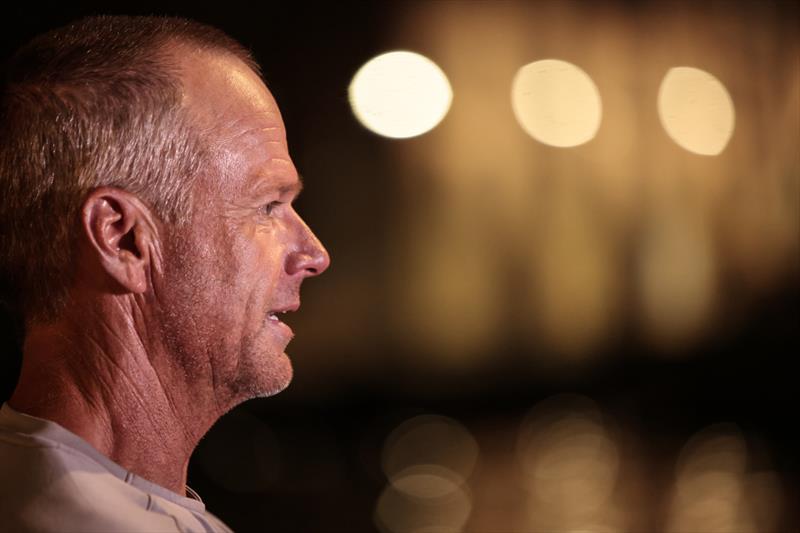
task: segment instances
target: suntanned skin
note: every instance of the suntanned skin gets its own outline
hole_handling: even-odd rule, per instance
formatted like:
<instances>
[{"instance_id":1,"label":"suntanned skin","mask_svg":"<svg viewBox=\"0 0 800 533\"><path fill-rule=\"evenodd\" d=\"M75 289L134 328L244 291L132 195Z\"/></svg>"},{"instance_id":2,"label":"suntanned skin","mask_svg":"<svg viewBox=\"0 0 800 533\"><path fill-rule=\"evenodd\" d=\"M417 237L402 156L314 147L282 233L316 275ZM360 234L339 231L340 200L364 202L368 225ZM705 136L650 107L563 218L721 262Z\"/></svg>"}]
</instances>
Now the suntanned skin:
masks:
<instances>
[{"instance_id":1,"label":"suntanned skin","mask_svg":"<svg viewBox=\"0 0 800 533\"><path fill-rule=\"evenodd\" d=\"M241 60L221 53L191 51L174 44L179 52L186 109L212 134L213 162L195 188L192 222L185 228L175 228L160 221L137 196L111 187L94 190L84 201L78 247L76 276L67 312L52 324L28 324L20 381L8 404L21 412L54 421L88 441L103 454L134 473L184 496L188 462L199 440L220 416L248 398L273 395L287 386L292 376L291 364L284 351L293 333L284 323L268 319L271 312L297 309L301 281L328 268L328 253L290 205L300 190L299 178L289 156L284 127L275 101L260 79Z\"/></svg>"}]
</instances>

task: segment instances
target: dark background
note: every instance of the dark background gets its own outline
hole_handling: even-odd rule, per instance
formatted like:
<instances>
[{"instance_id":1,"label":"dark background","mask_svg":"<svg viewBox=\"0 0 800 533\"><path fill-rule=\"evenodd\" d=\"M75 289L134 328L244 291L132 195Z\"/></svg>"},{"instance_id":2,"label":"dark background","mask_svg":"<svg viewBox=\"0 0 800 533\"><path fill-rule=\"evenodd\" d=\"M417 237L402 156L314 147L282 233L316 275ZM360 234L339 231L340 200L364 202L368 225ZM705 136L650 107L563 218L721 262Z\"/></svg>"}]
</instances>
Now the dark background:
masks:
<instances>
[{"instance_id":1,"label":"dark background","mask_svg":"<svg viewBox=\"0 0 800 533\"><path fill-rule=\"evenodd\" d=\"M404 47L394 22L419 3L264 3L247 7L222 4L206 7L190 2L126 3L77 2L71 5L34 3L4 8L0 25L0 55L3 59L30 37L83 15L105 13L182 15L215 25L252 48L284 116L293 157L307 185L298 208L332 254L332 268L324 277L309 281L304 289L304 311L295 328L298 337L290 352L295 360L295 381L287 391L274 398L249 402L224 418L201 444L190 466L190 485L202 495L209 509L238 531L373 531L373 507L387 481L379 468L382 441L398 423L416 414L436 413L457 419L475 434L480 447L492 449L496 433L509 434L531 406L557 393L585 394L636 435L655 499L669 488L671 468L684 443L694 433L714 423L731 422L740 428L750 447L780 475L786 501L779 528L789 528L795 523L798 495L797 377L795 359L800 351L800 283L795 255L784 274L759 292L749 293L747 305L717 321L716 326L666 358L641 336L634 323L623 326L615 337L597 349L592 362L567 371L541 371L530 364L531 354L548 352L548 346L532 346L511 334L492 349L491 363L461 371L434 365L426 371L404 362L407 347L383 317L394 303L384 275L391 257L391 223L398 210L398 173L391 156L390 141L366 131L353 117L346 95L351 77L365 61L383 51ZM367 312L347 314L347 293L323 292L327 277L345 276L348 269L370 277L361 287ZM8 317L2 317L2 398L8 398L15 382L19 356ZM797 29L798 3L724 3L717 9L750 11L766 8ZM261 479L237 478L258 460L250 442L264 431L272 449L280 450L260 472ZM626 2L609 5L635 18L650 9L670 10L674 4ZM343 330L326 338L350 337L348 342L314 343L316 327ZM320 147L331 147L331 138L346 151L319 160ZM338 308L331 298L342 298L342 316L330 317L326 311ZM658 528L658 517L639 522Z\"/></svg>"}]
</instances>

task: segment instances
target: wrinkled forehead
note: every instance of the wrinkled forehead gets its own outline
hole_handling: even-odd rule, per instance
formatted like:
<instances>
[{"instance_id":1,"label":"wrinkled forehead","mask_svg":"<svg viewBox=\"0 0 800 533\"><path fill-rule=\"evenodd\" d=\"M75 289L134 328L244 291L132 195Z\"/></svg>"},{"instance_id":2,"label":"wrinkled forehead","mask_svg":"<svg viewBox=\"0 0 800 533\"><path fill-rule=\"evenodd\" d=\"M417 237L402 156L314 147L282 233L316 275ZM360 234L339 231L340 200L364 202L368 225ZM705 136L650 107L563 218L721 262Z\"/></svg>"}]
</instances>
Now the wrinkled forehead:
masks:
<instances>
[{"instance_id":1,"label":"wrinkled forehead","mask_svg":"<svg viewBox=\"0 0 800 533\"><path fill-rule=\"evenodd\" d=\"M192 52L181 56L180 63L183 88L183 106L200 129L203 138L208 143L219 172L225 176L226 181L243 181L227 185L248 186L247 179L252 176L269 176L276 173L282 174L295 172L289 157L284 125L276 102L260 78L241 60L229 54L212 52Z\"/></svg>"}]
</instances>

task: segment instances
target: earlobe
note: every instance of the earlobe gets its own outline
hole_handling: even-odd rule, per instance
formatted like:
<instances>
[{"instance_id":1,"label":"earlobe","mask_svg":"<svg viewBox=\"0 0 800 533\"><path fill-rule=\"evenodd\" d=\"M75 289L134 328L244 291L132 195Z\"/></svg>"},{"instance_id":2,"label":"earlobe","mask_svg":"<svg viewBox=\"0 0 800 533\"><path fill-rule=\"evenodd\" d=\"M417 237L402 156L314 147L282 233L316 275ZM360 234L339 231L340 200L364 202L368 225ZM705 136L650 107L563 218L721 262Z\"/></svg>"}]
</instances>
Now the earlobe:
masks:
<instances>
[{"instance_id":1,"label":"earlobe","mask_svg":"<svg viewBox=\"0 0 800 533\"><path fill-rule=\"evenodd\" d=\"M97 272L103 280L105 288L117 293L141 293L146 291L148 282L147 274L150 260L150 244L154 236L148 208L133 194L116 188L102 187L91 192L84 201L81 212L81 219L83 234Z\"/></svg>"}]
</instances>

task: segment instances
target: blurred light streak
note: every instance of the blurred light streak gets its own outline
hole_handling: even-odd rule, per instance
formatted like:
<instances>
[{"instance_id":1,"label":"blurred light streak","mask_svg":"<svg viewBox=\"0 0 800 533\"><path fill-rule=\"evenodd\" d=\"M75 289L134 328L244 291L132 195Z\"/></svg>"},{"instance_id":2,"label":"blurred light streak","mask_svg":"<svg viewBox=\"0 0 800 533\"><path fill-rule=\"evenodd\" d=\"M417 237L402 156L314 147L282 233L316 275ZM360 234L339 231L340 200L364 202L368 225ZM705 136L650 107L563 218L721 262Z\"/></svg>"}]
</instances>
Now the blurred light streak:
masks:
<instances>
[{"instance_id":1,"label":"blurred light streak","mask_svg":"<svg viewBox=\"0 0 800 533\"><path fill-rule=\"evenodd\" d=\"M604 223L592 211L591 199L582 194L572 179L566 178L554 186L553 201L542 210L548 220L547 231L540 235L532 270L536 288L535 293L538 312L534 315L541 325L541 339L555 348L570 361L589 355L592 349L602 342L614 325L619 312L619 296L623 290L615 254L615 246Z\"/></svg>"},{"instance_id":2,"label":"blurred light streak","mask_svg":"<svg viewBox=\"0 0 800 533\"><path fill-rule=\"evenodd\" d=\"M459 95L445 122L421 142L392 146L398 152L398 172L405 190L403 216L394 221L400 245L395 248L393 285L399 305L394 311L394 322L404 341L413 346L410 355L417 354L420 365L447 364L460 369L489 356L510 315L504 298L510 263L525 264L530 228L535 219L536 185L528 171L536 159L529 138L516 126L508 104L508 82L525 59L519 52L519 46L527 37L524 20L512 5L476 3L464 10L447 3L428 3L407 21L406 32L419 36L437 55ZM487 25L487 16L494 22Z\"/></svg>"},{"instance_id":3,"label":"blurred light streak","mask_svg":"<svg viewBox=\"0 0 800 533\"><path fill-rule=\"evenodd\" d=\"M556 59L543 59L528 64L520 68L513 79L511 93L512 108L519 123L525 131L535 139L547 145L558 147L571 147L580 145L589 141L595 136L600 125L602 114L602 104L598 89L588 74L578 67L568 62Z\"/></svg>"},{"instance_id":4,"label":"blurred light streak","mask_svg":"<svg viewBox=\"0 0 800 533\"><path fill-rule=\"evenodd\" d=\"M762 105L746 107L740 112L752 126L748 129L742 128L738 132L744 139L737 148L744 151L748 161L758 160L758 171L754 172L749 165L742 164L724 197L724 209L720 210L721 245L728 258L731 269L746 288L755 294L768 290L782 279L800 271L800 151L800 67L797 60L800 55L800 44L787 51L768 40L759 44L773 54L788 53L795 58L794 65L761 61L753 73L753 78L786 80L784 83L758 83L754 95Z\"/></svg>"},{"instance_id":5,"label":"blurred light streak","mask_svg":"<svg viewBox=\"0 0 800 533\"><path fill-rule=\"evenodd\" d=\"M396 477L409 477L408 468L420 465L435 466L445 468L463 481L469 477L475 465L479 451L476 441L465 427L453 419L436 415L423 415L409 419L398 426L386 439L382 457L382 466L387 477L393 484Z\"/></svg>"},{"instance_id":6,"label":"blurred light streak","mask_svg":"<svg viewBox=\"0 0 800 533\"><path fill-rule=\"evenodd\" d=\"M638 63L640 45L630 20L621 13L611 10L601 10L593 16L592 40L584 45L585 53L578 56L573 49L571 57L580 57L581 63L592 69L595 83L602 92L603 116L602 129L592 142L581 148L586 154L586 159L591 161L591 170L587 169L585 163L575 165L573 172L584 181L585 194L591 202L594 212L602 213L607 220L600 220L609 232L609 236L612 240L621 242L625 231L636 223L636 214L642 207L640 194L642 177L638 167L642 152L641 112L638 104L643 96L635 89L640 85L643 73ZM619 247L614 254L619 255Z\"/></svg>"},{"instance_id":7,"label":"blurred light streak","mask_svg":"<svg viewBox=\"0 0 800 533\"><path fill-rule=\"evenodd\" d=\"M734 130L735 116L734 106L726 87L711 74L700 69L689 67L674 67L669 70L662 81L658 95L658 111L662 124L670 138L683 148L696 154L713 156L721 153L726 146Z\"/></svg>"},{"instance_id":8,"label":"blurred light streak","mask_svg":"<svg viewBox=\"0 0 800 533\"><path fill-rule=\"evenodd\" d=\"M419 54L406 51L394 51L377 56L362 66L353 78L349 88L349 97L354 114L364 126L377 134L392 138L408 138L423 134L434 128L447 115L452 99L452 91L446 75L433 61Z\"/></svg>"},{"instance_id":9,"label":"blurred light streak","mask_svg":"<svg viewBox=\"0 0 800 533\"><path fill-rule=\"evenodd\" d=\"M482 245L486 245L486 229L470 210L469 205L459 201L457 193L448 202L448 209L420 235L415 244L415 253L406 257L409 262L401 277L415 280L412 284L404 282L397 287L404 292L399 298L401 303L399 321L407 341L420 344L420 356L425 360L432 351L437 357L434 361L426 360L425 364L438 363L459 367L467 364L471 357L479 353L493 341L503 316L502 304L496 292L497 272L491 256ZM410 226L424 221L426 217L420 216Z\"/></svg>"},{"instance_id":10,"label":"blurred light streak","mask_svg":"<svg viewBox=\"0 0 800 533\"><path fill-rule=\"evenodd\" d=\"M524 479L523 484L531 493L529 508L532 519L545 514L564 528L574 521L607 521L613 508L612 498L617 480L620 460L617 446L606 426L601 412L591 399L574 395L560 395L548 399L536 406L521 424L517 445L517 453Z\"/></svg>"},{"instance_id":11,"label":"blurred light streak","mask_svg":"<svg viewBox=\"0 0 800 533\"><path fill-rule=\"evenodd\" d=\"M695 338L707 324L713 309L717 290L716 270L717 266L712 247L711 236L704 220L685 206L662 199L660 210L655 209L645 224L646 229L638 258L638 286L646 331L662 347L670 348L684 345Z\"/></svg>"}]
</instances>

